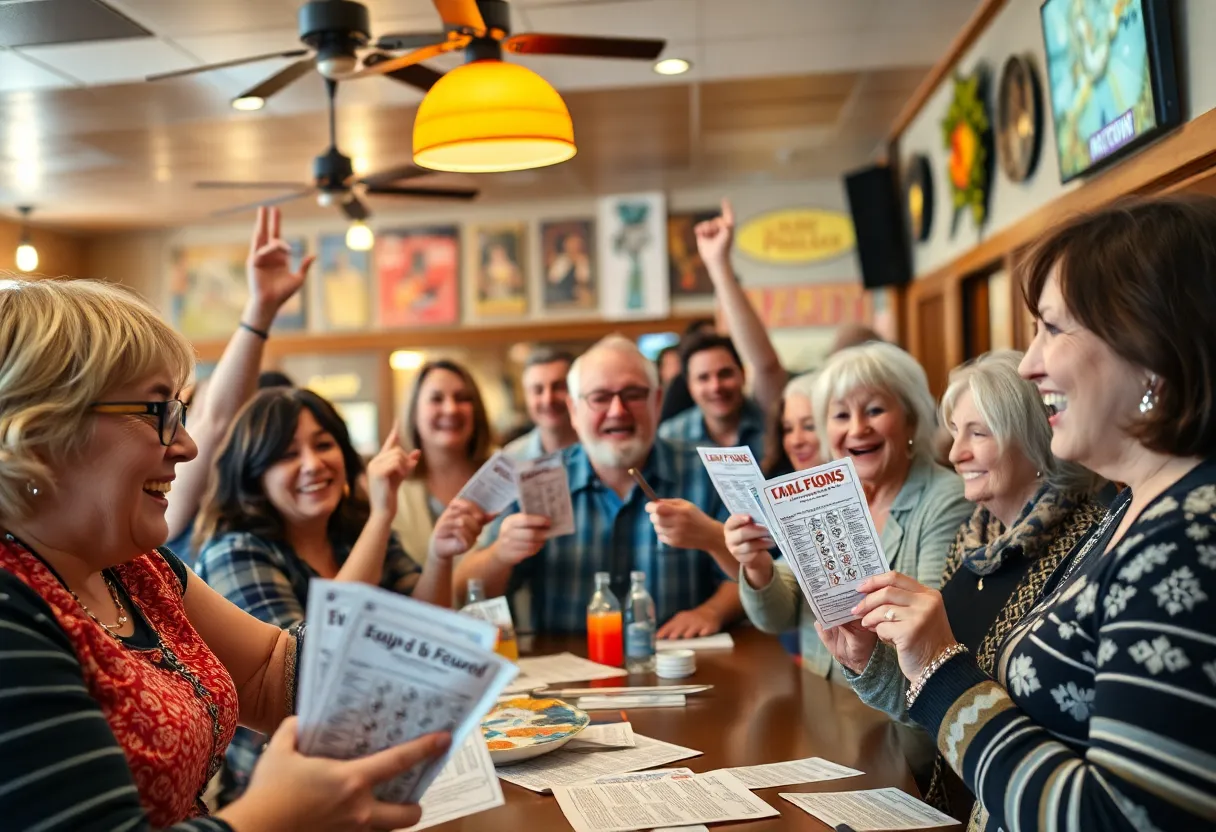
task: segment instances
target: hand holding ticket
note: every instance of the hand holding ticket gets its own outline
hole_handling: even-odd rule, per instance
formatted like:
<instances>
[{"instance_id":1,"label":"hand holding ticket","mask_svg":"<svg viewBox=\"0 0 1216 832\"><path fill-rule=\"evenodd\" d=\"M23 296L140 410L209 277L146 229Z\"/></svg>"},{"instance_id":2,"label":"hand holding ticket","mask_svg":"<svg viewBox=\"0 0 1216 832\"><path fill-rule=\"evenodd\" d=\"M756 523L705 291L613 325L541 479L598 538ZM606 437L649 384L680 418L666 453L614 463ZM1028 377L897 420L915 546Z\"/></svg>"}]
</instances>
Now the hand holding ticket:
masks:
<instances>
[{"instance_id":1,"label":"hand holding ticket","mask_svg":"<svg viewBox=\"0 0 1216 832\"><path fill-rule=\"evenodd\" d=\"M477 504L488 514L495 515L517 501L522 514L549 518L550 524L545 537L555 537L574 533L573 510L568 480L561 453L557 452L535 460L517 461L498 452L484 464L461 490L457 497Z\"/></svg>"}]
</instances>

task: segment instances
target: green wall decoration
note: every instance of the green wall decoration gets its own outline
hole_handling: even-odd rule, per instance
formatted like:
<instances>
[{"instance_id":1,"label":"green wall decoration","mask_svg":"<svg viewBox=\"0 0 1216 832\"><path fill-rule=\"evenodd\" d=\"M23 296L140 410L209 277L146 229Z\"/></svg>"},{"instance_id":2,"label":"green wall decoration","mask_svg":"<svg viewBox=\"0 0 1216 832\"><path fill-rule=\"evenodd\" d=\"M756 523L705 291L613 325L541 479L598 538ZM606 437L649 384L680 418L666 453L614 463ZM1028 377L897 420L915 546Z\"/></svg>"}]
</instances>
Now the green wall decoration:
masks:
<instances>
[{"instance_id":1,"label":"green wall decoration","mask_svg":"<svg viewBox=\"0 0 1216 832\"><path fill-rule=\"evenodd\" d=\"M953 226L957 227L958 214L969 207L977 227L982 227L985 222L991 181L993 153L991 121L986 100L987 73L981 65L969 76L954 76L953 96L948 111L941 124L944 145L948 152L948 170L954 215Z\"/></svg>"}]
</instances>

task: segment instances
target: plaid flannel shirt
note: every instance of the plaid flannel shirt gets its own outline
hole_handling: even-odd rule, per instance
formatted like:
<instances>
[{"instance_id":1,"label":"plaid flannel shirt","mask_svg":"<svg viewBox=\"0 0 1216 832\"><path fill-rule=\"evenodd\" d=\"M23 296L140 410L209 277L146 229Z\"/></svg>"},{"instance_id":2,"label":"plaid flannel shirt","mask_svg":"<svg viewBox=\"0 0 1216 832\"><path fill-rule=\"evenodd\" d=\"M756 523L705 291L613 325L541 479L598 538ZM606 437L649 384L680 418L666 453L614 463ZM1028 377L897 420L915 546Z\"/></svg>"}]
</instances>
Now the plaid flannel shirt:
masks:
<instances>
[{"instance_id":1,"label":"plaid flannel shirt","mask_svg":"<svg viewBox=\"0 0 1216 832\"><path fill-rule=\"evenodd\" d=\"M538 554L515 567L507 596L523 585L530 585L536 630L542 633L585 633L587 605L594 590L594 573L604 571L612 575L612 589L622 603L628 594L631 570L640 570L647 574L647 587L654 599L660 625L678 612L694 608L708 600L727 577L708 554L698 550L673 548L659 542L645 508L647 497L636 487L622 500L598 479L581 445L574 445L562 452L572 496L575 534L550 539ZM685 498L715 520L723 521L728 516L694 447L658 440L641 471L660 497ZM494 521L484 539L495 541L504 518L520 509L514 504Z\"/></svg>"},{"instance_id":2,"label":"plaid flannel shirt","mask_svg":"<svg viewBox=\"0 0 1216 832\"><path fill-rule=\"evenodd\" d=\"M658 430L659 437L671 441L681 442L694 447L715 445L708 432L703 415L699 407L694 406L679 413L662 422ZM748 446L757 460L762 460L764 456L766 433L766 421L764 411L754 399L749 397L744 399L738 432L737 444Z\"/></svg>"}]
</instances>

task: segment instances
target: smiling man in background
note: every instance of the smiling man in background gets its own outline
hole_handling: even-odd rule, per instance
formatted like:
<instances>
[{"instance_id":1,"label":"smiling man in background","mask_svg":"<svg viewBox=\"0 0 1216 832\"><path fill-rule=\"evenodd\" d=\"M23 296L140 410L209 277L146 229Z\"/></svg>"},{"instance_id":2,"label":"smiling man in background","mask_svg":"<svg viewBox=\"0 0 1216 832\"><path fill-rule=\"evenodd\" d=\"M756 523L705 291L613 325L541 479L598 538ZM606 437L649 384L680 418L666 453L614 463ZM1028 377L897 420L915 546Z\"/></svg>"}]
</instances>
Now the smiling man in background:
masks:
<instances>
[{"instance_id":1,"label":"smiling man in background","mask_svg":"<svg viewBox=\"0 0 1216 832\"><path fill-rule=\"evenodd\" d=\"M503 447L503 454L519 460L533 460L574 444L578 440L571 422L567 399L567 375L574 360L571 353L542 348L532 352L526 360L522 379L527 413L534 426L532 430Z\"/></svg>"}]
</instances>

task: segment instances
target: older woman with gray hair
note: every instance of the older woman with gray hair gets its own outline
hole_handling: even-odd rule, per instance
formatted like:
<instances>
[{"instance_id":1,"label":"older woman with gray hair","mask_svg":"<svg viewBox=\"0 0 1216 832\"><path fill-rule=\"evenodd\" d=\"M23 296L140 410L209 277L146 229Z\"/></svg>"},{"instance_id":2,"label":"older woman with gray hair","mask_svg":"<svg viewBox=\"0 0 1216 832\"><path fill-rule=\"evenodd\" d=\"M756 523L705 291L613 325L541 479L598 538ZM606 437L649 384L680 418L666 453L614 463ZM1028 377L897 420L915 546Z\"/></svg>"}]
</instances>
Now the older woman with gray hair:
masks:
<instances>
[{"instance_id":1,"label":"older woman with gray hair","mask_svg":"<svg viewBox=\"0 0 1216 832\"><path fill-rule=\"evenodd\" d=\"M932 444L937 422L934 401L923 369L910 354L889 343L870 342L833 353L817 377L810 395L824 459L851 458L866 491L879 539L892 567L932 586L938 586L950 542L972 509L964 497L961 478L933 462ZM765 529L746 517L736 516L726 522L726 545L741 566L740 596L751 621L764 631L780 633L801 615L802 667L815 674L845 683L830 653L812 627L816 623L787 567L777 571L769 551L775 546Z\"/></svg>"},{"instance_id":2,"label":"older woman with gray hair","mask_svg":"<svg viewBox=\"0 0 1216 832\"><path fill-rule=\"evenodd\" d=\"M963 482L966 498L976 506L970 520L957 530L941 576L941 594L954 634L974 653L981 667L991 674L997 647L1036 601L1058 566L1103 515L1103 508L1092 496L1103 481L1081 466L1056 459L1051 452L1052 431L1037 387L1019 376L1020 351L996 351L954 370L941 404L941 417L954 439L949 458ZM824 642L844 668L844 676L865 702L903 720L907 681L900 670L894 648L878 641L876 634L854 622L823 633ZM967 811L975 799L938 755L926 798L945 810Z\"/></svg>"}]
</instances>

